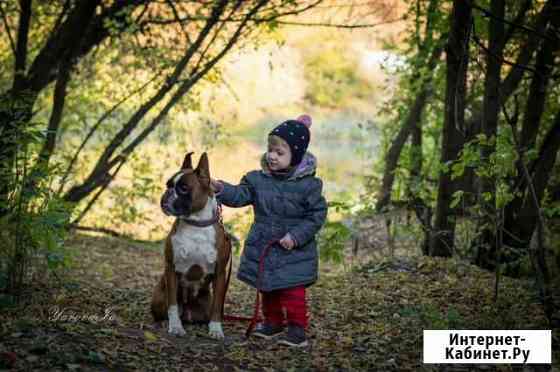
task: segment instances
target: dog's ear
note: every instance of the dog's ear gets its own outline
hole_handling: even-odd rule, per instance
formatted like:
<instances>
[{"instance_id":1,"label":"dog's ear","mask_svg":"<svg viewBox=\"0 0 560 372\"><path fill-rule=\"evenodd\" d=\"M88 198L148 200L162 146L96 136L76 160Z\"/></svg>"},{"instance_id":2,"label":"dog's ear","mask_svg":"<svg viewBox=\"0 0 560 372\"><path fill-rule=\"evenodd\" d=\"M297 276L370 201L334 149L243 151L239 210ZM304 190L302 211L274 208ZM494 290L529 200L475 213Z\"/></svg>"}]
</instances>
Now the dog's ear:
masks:
<instances>
[{"instance_id":1,"label":"dog's ear","mask_svg":"<svg viewBox=\"0 0 560 372\"><path fill-rule=\"evenodd\" d=\"M209 186L210 182L210 177L209 164L208 157L206 152L204 152L201 156L195 172L198 174L200 180L204 185Z\"/></svg>"},{"instance_id":2,"label":"dog's ear","mask_svg":"<svg viewBox=\"0 0 560 372\"><path fill-rule=\"evenodd\" d=\"M193 152L188 152L190 153L187 153L184 159L183 164L181 168L182 169L193 169L192 164L191 155L192 157Z\"/></svg>"}]
</instances>

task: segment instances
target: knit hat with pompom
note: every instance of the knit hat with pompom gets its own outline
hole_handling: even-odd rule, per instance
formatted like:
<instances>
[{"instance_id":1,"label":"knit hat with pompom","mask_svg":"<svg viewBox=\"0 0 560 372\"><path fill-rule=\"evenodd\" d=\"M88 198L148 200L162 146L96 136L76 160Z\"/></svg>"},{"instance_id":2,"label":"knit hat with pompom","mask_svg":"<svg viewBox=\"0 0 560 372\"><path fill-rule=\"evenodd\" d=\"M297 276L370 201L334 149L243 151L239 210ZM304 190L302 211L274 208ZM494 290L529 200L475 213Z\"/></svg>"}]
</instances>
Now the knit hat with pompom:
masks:
<instances>
[{"instance_id":1,"label":"knit hat with pompom","mask_svg":"<svg viewBox=\"0 0 560 372\"><path fill-rule=\"evenodd\" d=\"M306 114L300 116L294 120L288 120L280 124L269 133L269 136L273 135L281 138L286 141L290 148L291 154L292 155L291 162L292 166L298 165L301 161L308 147L310 139L310 128L312 124L312 120L310 116Z\"/></svg>"}]
</instances>

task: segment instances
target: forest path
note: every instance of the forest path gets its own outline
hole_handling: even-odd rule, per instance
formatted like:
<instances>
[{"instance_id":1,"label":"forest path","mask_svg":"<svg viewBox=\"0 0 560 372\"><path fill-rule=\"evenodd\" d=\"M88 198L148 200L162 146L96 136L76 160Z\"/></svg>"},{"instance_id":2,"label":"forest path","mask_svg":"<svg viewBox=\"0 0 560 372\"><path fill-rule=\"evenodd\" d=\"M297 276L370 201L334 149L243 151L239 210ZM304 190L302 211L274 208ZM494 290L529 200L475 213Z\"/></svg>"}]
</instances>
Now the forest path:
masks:
<instances>
[{"instance_id":1,"label":"forest path","mask_svg":"<svg viewBox=\"0 0 560 372\"><path fill-rule=\"evenodd\" d=\"M153 326L149 309L151 292L163 269L162 244L133 242L128 240L88 235L75 235L66 243L76 262L68 272L26 292L20 304L2 308L0 319L0 368L12 367L16 370L145 371L187 370L191 371L304 370L381 371L469 371L472 366L422 365L422 329L546 329L544 317L531 282L502 278L498 303L493 301L494 275L458 261L422 257L390 260L369 264L357 270L335 273L322 266L320 280L309 289L310 324L308 348L296 350L278 346L275 342L243 338L246 323L226 322L224 328L226 339L222 342L209 339L206 326L187 326L186 337L176 338ZM235 264L226 304L226 314L251 316L256 292L235 279ZM521 367L503 366L478 366L479 370L522 371Z\"/></svg>"}]
</instances>

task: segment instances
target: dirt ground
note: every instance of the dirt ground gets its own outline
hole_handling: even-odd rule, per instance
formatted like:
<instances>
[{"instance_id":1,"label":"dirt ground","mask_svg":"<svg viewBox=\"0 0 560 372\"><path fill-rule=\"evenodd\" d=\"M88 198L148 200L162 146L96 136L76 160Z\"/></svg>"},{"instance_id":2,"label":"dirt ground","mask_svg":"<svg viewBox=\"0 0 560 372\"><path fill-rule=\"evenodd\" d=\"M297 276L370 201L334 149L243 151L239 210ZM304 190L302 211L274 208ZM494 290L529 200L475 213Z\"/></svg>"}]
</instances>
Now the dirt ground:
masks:
<instances>
[{"instance_id":1,"label":"dirt ground","mask_svg":"<svg viewBox=\"0 0 560 372\"><path fill-rule=\"evenodd\" d=\"M470 371L475 365L426 365L421 362L423 329L548 329L533 281L502 278L497 302L494 301L494 275L460 261L408 256L374 260L344 269L321 265L320 280L309 289L310 327L308 332L310 346L300 350L289 349L270 341L244 339L246 323L227 322L224 326L226 337L223 342L209 339L206 326L186 326L187 336L180 338L167 335L166 329L153 326L149 310L151 292L163 268L163 243L145 243L94 235L76 234L66 244L73 257L73 266L65 272L34 283L15 306L2 306L0 316L0 368L16 370L66 371L330 371ZM255 291L232 278L225 309L226 314L250 316L254 310ZM487 371L531 371L534 367L514 365L477 365L475 369ZM553 370L559 371L558 351L553 351ZM558 346L559 334L557 329L553 334L553 350Z\"/></svg>"}]
</instances>

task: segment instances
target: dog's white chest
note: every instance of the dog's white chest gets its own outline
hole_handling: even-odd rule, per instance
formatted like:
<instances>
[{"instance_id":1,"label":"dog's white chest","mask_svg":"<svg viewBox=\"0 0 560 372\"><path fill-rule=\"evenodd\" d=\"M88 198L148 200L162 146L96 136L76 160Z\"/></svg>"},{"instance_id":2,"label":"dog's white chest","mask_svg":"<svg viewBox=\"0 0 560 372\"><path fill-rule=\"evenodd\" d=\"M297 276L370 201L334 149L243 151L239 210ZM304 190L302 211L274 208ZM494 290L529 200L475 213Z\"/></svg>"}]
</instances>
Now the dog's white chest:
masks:
<instances>
[{"instance_id":1,"label":"dog's white chest","mask_svg":"<svg viewBox=\"0 0 560 372\"><path fill-rule=\"evenodd\" d=\"M192 265L197 264L206 269L208 273L213 273L217 257L216 244L216 231L213 225L206 227L200 227L189 225L182 221L179 221L176 232L171 238L174 259L174 263L176 272L186 273ZM205 208L201 211L188 217L192 219L202 220L211 218L213 209L215 204L215 199L210 199Z\"/></svg>"}]
</instances>

